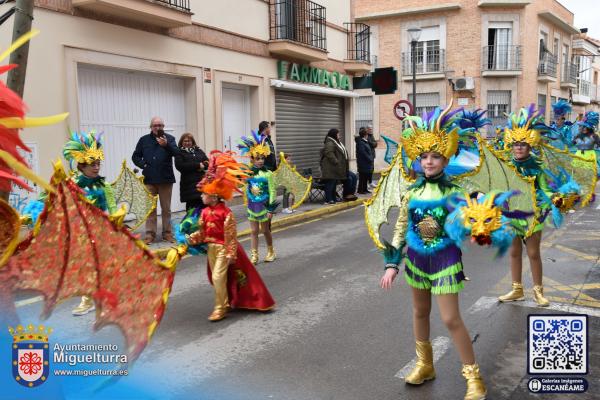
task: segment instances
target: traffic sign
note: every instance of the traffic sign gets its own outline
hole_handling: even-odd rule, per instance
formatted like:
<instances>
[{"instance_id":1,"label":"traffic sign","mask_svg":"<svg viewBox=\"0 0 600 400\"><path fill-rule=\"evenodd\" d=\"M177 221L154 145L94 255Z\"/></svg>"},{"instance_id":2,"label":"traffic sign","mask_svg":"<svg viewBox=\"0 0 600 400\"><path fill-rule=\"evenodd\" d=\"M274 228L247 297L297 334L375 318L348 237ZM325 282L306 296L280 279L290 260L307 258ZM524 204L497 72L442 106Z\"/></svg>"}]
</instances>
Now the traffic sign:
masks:
<instances>
[{"instance_id":1,"label":"traffic sign","mask_svg":"<svg viewBox=\"0 0 600 400\"><path fill-rule=\"evenodd\" d=\"M413 115L414 111L414 108L412 104L407 100L400 100L394 104L393 112L394 112L395 117L401 121L405 119L408 115Z\"/></svg>"}]
</instances>

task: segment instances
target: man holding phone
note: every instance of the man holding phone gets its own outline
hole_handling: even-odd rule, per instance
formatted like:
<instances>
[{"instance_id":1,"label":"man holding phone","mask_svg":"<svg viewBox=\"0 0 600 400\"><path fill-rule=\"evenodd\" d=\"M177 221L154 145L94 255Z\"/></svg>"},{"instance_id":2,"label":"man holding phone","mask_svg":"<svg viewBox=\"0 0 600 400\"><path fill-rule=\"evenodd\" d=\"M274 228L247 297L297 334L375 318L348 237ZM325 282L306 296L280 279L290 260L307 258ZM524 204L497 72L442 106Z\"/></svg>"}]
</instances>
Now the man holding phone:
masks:
<instances>
[{"instance_id":1,"label":"man holding phone","mask_svg":"<svg viewBox=\"0 0 600 400\"><path fill-rule=\"evenodd\" d=\"M154 195L158 195L162 214L162 239L169 242L174 241L171 229L171 203L172 189L175 179L172 160L179 152L174 136L164 133L164 121L159 117L153 117L150 124L151 132L141 137L138 142L132 156L132 160L136 166L142 169L146 188ZM155 209L149 216L146 222L146 232L145 243L150 244L156 239L157 223L157 213Z\"/></svg>"}]
</instances>

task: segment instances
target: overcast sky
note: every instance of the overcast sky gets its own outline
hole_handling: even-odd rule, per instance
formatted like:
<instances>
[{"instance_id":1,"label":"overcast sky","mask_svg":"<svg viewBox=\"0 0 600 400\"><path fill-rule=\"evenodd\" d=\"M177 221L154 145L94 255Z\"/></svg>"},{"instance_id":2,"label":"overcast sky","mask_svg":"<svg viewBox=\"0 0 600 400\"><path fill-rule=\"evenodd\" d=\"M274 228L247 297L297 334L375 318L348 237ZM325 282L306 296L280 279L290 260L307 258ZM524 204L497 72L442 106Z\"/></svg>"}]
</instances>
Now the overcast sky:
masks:
<instances>
[{"instance_id":1,"label":"overcast sky","mask_svg":"<svg viewBox=\"0 0 600 400\"><path fill-rule=\"evenodd\" d=\"M600 39L600 2L597 0L557 0L574 14L574 24L576 28L588 28L588 35L596 39Z\"/></svg>"}]
</instances>

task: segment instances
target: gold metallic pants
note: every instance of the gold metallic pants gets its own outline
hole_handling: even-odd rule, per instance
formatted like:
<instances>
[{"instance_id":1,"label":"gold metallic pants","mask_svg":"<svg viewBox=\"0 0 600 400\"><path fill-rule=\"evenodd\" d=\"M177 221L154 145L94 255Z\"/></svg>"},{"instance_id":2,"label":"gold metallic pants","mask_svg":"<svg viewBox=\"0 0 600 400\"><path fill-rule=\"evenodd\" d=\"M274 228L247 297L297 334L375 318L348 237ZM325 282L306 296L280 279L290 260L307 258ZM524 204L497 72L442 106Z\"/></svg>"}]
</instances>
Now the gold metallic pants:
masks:
<instances>
[{"instance_id":1,"label":"gold metallic pants","mask_svg":"<svg viewBox=\"0 0 600 400\"><path fill-rule=\"evenodd\" d=\"M224 245L209 243L208 248L207 255L209 263L213 285L215 292L215 311L225 311L226 307L229 307L227 285L227 279L228 263L225 254L226 249Z\"/></svg>"}]
</instances>

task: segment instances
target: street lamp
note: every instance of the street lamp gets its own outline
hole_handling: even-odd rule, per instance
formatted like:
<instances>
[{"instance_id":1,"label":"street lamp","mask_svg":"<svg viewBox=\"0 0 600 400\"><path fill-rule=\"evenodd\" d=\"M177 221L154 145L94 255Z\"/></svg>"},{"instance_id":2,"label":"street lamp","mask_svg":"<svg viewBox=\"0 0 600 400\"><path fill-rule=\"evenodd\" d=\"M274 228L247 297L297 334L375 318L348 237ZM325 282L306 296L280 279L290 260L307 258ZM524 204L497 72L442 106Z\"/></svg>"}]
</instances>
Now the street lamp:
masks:
<instances>
[{"instance_id":1,"label":"street lamp","mask_svg":"<svg viewBox=\"0 0 600 400\"><path fill-rule=\"evenodd\" d=\"M412 100L413 106L413 112L416 116L416 46L421 33L421 29L416 27L407 29L409 35L411 48L411 53L412 75L412 90L413 96Z\"/></svg>"}]
</instances>

